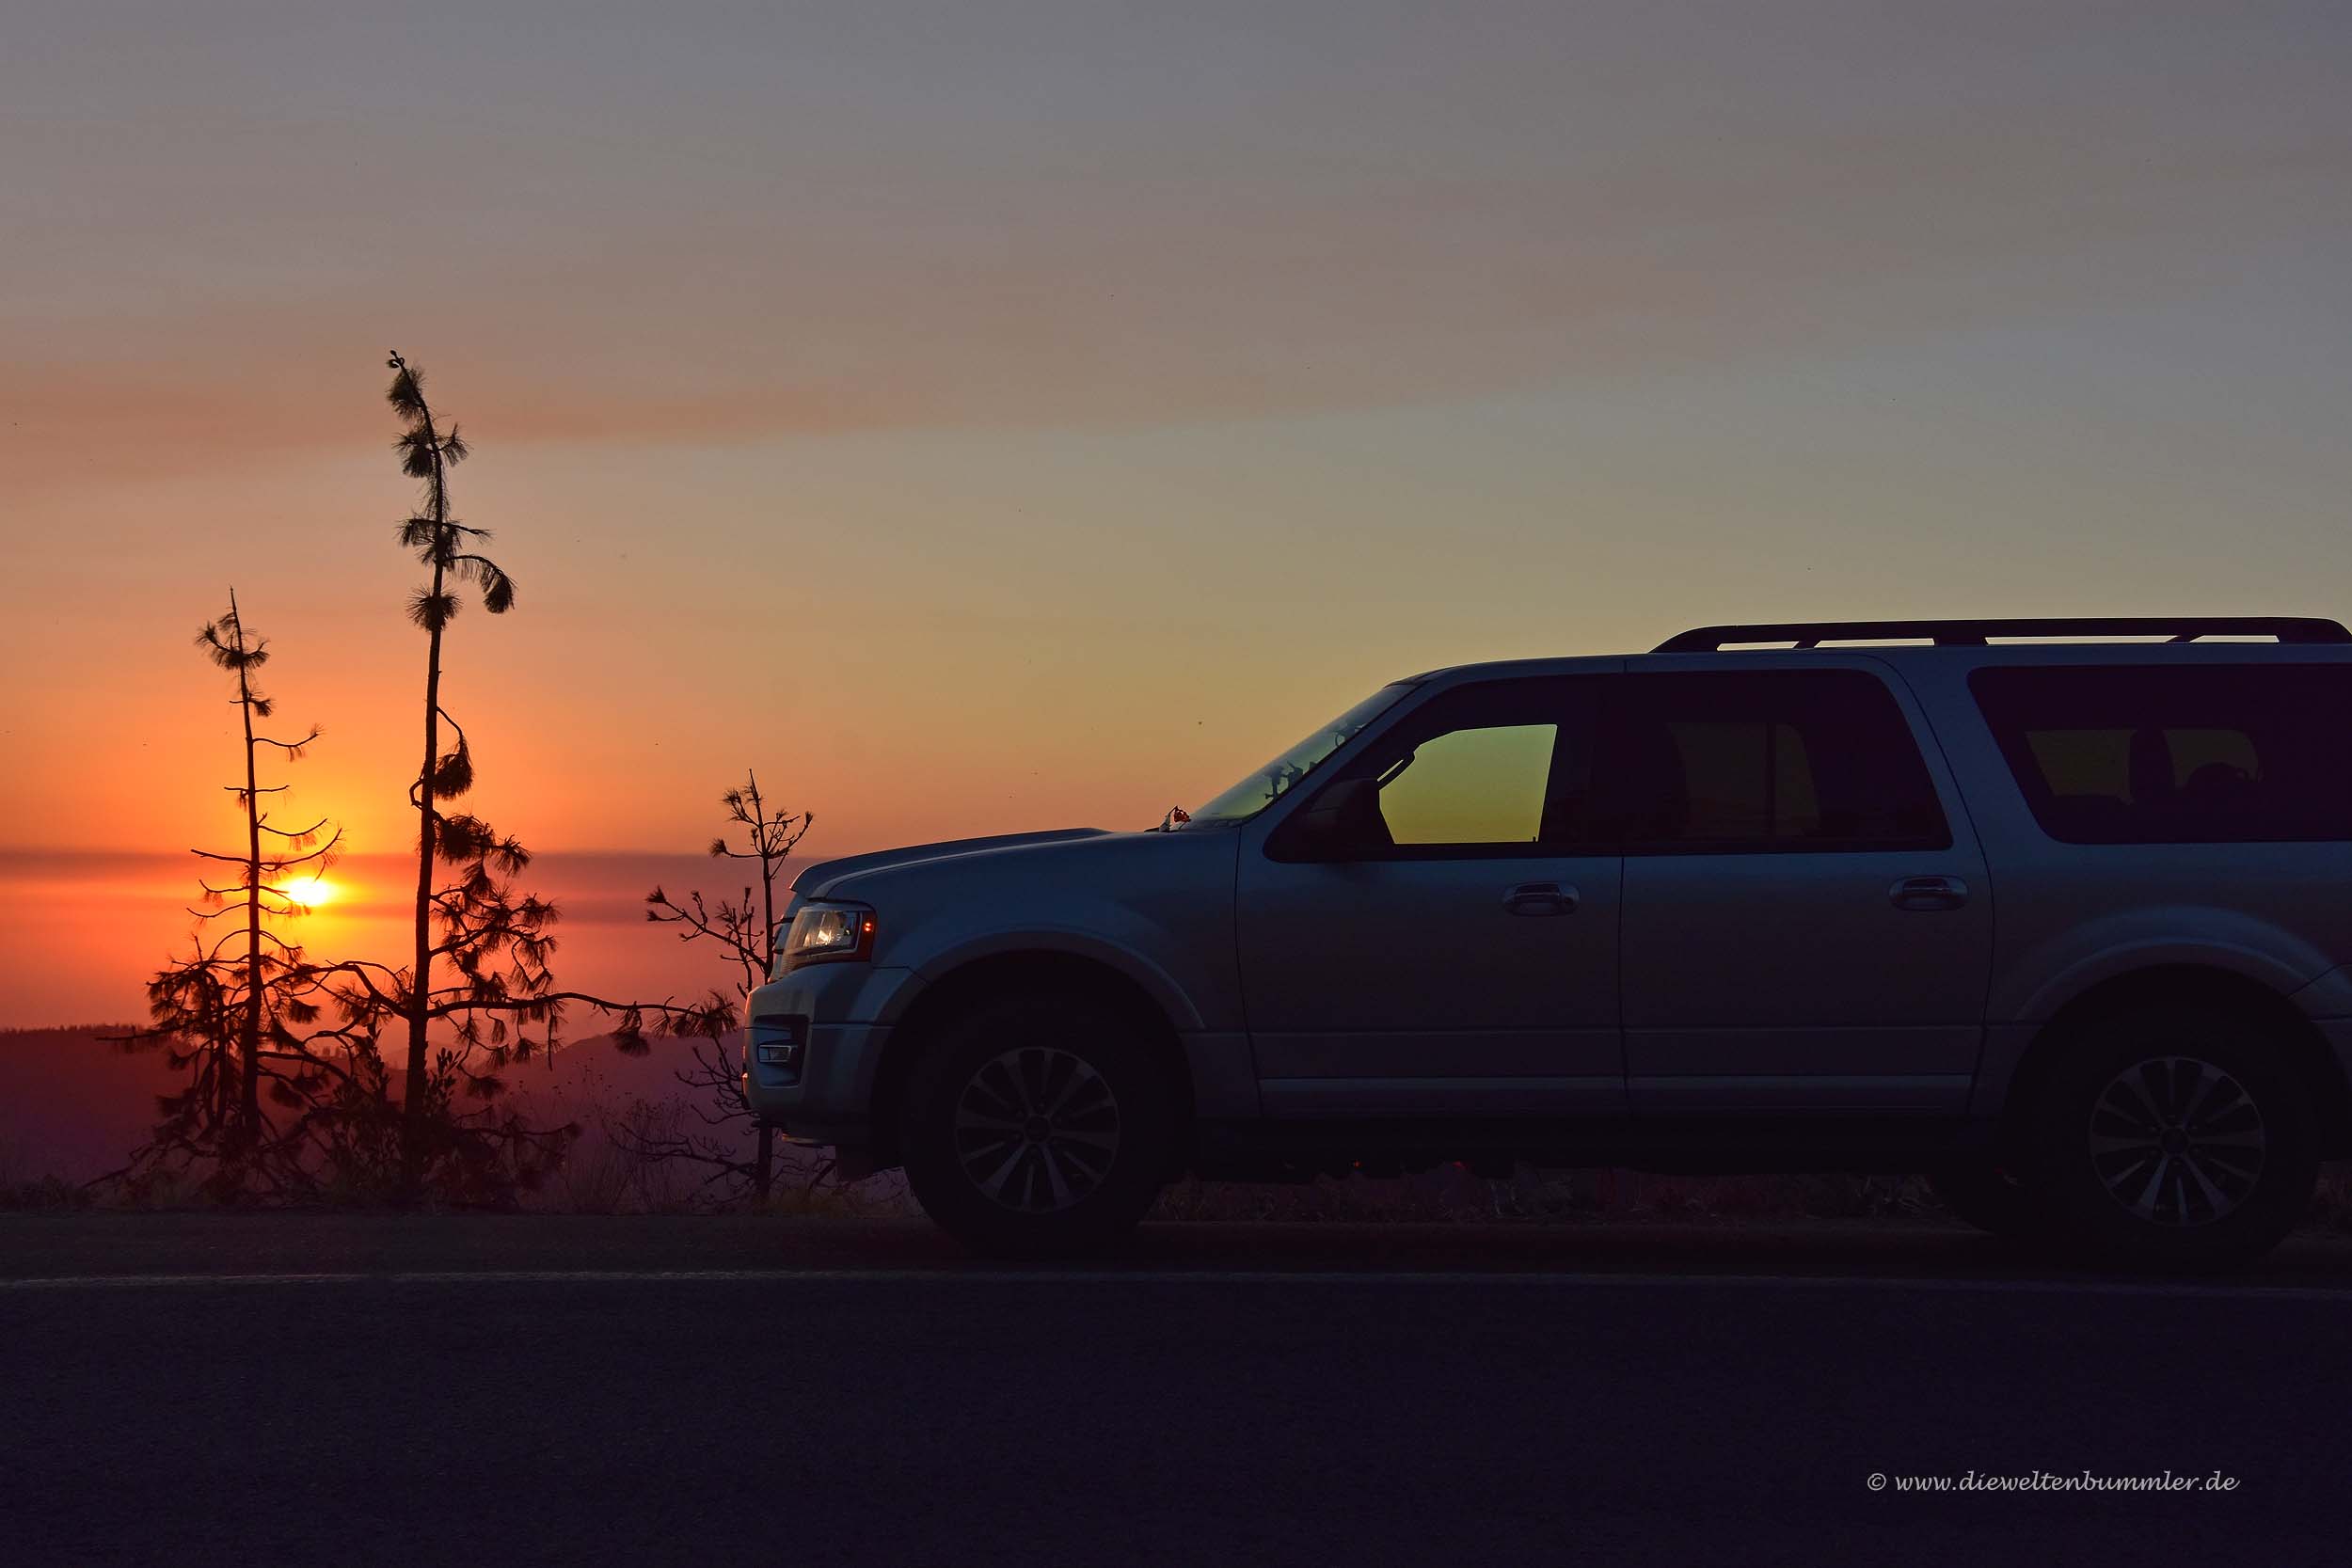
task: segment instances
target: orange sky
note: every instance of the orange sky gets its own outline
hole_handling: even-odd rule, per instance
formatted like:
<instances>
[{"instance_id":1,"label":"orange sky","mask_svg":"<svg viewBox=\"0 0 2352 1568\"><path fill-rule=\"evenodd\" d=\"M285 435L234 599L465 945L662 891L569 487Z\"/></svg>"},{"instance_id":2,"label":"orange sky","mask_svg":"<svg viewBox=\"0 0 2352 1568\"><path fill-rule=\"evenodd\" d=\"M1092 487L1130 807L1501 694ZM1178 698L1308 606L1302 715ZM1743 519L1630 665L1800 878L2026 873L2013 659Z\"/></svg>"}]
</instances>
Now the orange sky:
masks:
<instances>
[{"instance_id":1,"label":"orange sky","mask_svg":"<svg viewBox=\"0 0 2352 1568\"><path fill-rule=\"evenodd\" d=\"M388 452L384 350L406 352L477 444L454 494L522 587L514 616L459 618L448 702L477 739L480 811L541 848L695 849L744 766L820 819L812 850L1076 822L1131 826L1203 797L1391 676L1469 658L1644 647L1683 626L1749 616L2344 610L2343 404L2352 363L2352 116L2340 84L2352 40L2342 7L1832 5L1457 8L878 5L821 17L731 8L568 7L31 4L0 55L0 398L3 845L182 847L229 832L232 709L188 639L231 585L278 654L268 673L288 721L326 726L294 806L340 816L363 852L400 848L422 646L399 611L416 572L390 536L411 496Z\"/></svg>"},{"instance_id":2,"label":"orange sky","mask_svg":"<svg viewBox=\"0 0 2352 1568\"><path fill-rule=\"evenodd\" d=\"M0 897L15 909L40 908L40 920L0 949L0 1028L133 1022L145 1016L144 984L154 971L188 953L197 868L185 854L73 851L0 853ZM646 1001L731 990L738 976L712 946L680 944L674 929L647 924L643 895L657 883L679 897L698 887L712 900L738 896L739 879L701 855L560 854L542 856L525 876L527 890L558 903L556 967L565 988ZM400 963L410 937L403 894L413 889L414 863L392 856L358 856L329 873L336 895L306 915L273 918L272 928L318 956ZM594 1033L596 1015L583 1008L567 1033Z\"/></svg>"}]
</instances>

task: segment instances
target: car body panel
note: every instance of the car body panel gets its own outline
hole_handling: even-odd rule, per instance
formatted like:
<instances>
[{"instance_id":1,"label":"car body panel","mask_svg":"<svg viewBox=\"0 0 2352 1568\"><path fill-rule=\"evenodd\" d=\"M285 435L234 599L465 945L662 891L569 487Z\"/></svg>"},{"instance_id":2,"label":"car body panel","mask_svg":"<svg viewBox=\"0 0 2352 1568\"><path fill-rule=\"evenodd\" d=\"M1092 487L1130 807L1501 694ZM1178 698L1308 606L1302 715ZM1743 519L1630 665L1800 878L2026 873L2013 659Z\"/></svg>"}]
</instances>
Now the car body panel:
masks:
<instances>
[{"instance_id":1,"label":"car body panel","mask_svg":"<svg viewBox=\"0 0 2352 1568\"><path fill-rule=\"evenodd\" d=\"M836 883L864 872L1041 844L1070 842L1111 835L1105 829L1078 828L974 837L898 847L812 863L797 874L790 887L797 897L819 898L828 897Z\"/></svg>"},{"instance_id":2,"label":"car body panel","mask_svg":"<svg viewBox=\"0 0 2352 1568\"><path fill-rule=\"evenodd\" d=\"M1986 846L1990 871L2002 894L1986 1012L1996 1023L2046 1020L2074 995L2120 973L2162 963L2202 964L2249 975L2289 995L2352 957L2352 901L2332 895L2352 877L2352 843L2069 845L2051 838L2034 818L1967 684L1970 673L1986 667L2201 663L2352 663L2352 650L2297 645L2230 644L2096 644L1888 651L1927 708Z\"/></svg>"},{"instance_id":3,"label":"car body panel","mask_svg":"<svg viewBox=\"0 0 2352 1568\"><path fill-rule=\"evenodd\" d=\"M1872 678L1892 696L1919 751L1951 836L1947 848L1630 854L1625 859L1621 979L1629 1102L1637 1116L1778 1109L1811 1095L1817 1112L1961 1112L1979 1053L1996 895L1963 800L1912 692L1883 659L1843 652L1689 654L1631 661L1639 672L1692 673L1846 670ZM1967 893L1956 909L1899 910L1889 898L1895 883L1929 875L1954 879Z\"/></svg>"},{"instance_id":4,"label":"car body panel","mask_svg":"<svg viewBox=\"0 0 2352 1568\"><path fill-rule=\"evenodd\" d=\"M1096 963L1134 982L1160 1006L1178 1034L1196 1044L1192 1059L1221 1065L1200 1098L1233 1115L1255 1110L1255 1076L1235 1043L1244 1038L1232 940L1234 832L1116 833L1098 831L939 845L812 867L795 880L792 909L816 898L866 904L878 911L871 963L827 960L799 965L754 991L749 1016L803 1016L812 1019L811 1069L795 1085L763 1080L755 1067L746 1085L760 1114L777 1120L840 1126L866 1119L880 1046L926 988L974 963L1013 955L1056 954ZM822 1029L855 1025L864 1060L815 1070Z\"/></svg>"},{"instance_id":5,"label":"car body panel","mask_svg":"<svg viewBox=\"0 0 2352 1568\"><path fill-rule=\"evenodd\" d=\"M1191 833L1129 832L1026 843L870 867L826 879L819 896L867 905L879 912L873 963L905 967L931 984L966 962L1017 951L1058 951L1104 962L1141 985L1167 1008L1178 1031L1241 1027L1241 1006L1232 951L1233 879L1238 835L1229 829ZM920 920L892 915L893 909L923 911Z\"/></svg>"},{"instance_id":6,"label":"car body panel","mask_svg":"<svg viewBox=\"0 0 2352 1568\"><path fill-rule=\"evenodd\" d=\"M1270 1114L1320 1117L1362 1113L1446 1116L1470 1108L1515 1107L1518 1113L1612 1117L1624 1113L1624 1073L1616 991L1617 892L1622 858L1538 851L1442 859L1290 862L1268 855L1267 845L1303 799L1295 790L1243 828L1237 879L1236 935L1255 1062ZM1488 678L1490 666L1435 673L1326 765L1343 768L1377 736L1467 681ZM1529 918L1505 910L1506 894L1531 884L1557 884L1575 895L1574 912ZM1623 669L1621 658L1508 666L1513 674L1610 675Z\"/></svg>"}]
</instances>

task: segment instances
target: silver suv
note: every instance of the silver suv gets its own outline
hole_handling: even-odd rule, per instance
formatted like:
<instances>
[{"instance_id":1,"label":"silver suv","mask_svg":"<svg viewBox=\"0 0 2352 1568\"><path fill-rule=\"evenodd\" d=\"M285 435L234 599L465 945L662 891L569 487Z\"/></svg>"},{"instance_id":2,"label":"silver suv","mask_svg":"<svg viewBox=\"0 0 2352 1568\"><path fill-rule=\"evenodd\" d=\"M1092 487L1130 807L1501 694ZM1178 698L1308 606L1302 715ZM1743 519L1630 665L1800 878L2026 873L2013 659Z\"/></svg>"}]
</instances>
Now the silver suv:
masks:
<instances>
[{"instance_id":1,"label":"silver suv","mask_svg":"<svg viewBox=\"0 0 2352 1568\"><path fill-rule=\"evenodd\" d=\"M1197 811L1145 832L1078 831L931 845L826 863L799 875L773 975L750 1004L747 1089L761 1117L859 1169L902 1165L926 1212L974 1249L1020 1257L1068 1254L1132 1227L1173 1173L1271 1179L1459 1162L1495 1173L1523 1162L1704 1172L1858 1169L1927 1172L1954 1211L1984 1228L2141 1266L2222 1267L2271 1247L2307 1205L2319 1161L2351 1145L2352 633L2334 621L2271 618L1777 625L1701 628L1645 655L1459 666L1388 685Z\"/></svg>"}]
</instances>

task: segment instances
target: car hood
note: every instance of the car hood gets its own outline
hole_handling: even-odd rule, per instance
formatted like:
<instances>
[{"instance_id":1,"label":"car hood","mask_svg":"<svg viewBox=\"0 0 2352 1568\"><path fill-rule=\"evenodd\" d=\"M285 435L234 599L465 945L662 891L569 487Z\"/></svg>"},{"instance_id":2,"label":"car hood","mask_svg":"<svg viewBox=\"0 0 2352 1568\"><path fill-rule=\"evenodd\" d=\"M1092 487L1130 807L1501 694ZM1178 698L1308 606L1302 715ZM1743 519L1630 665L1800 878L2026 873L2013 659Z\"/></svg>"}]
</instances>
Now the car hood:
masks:
<instances>
[{"instance_id":1,"label":"car hood","mask_svg":"<svg viewBox=\"0 0 2352 1568\"><path fill-rule=\"evenodd\" d=\"M833 859L812 864L796 875L789 889L796 899L828 896L841 879L865 872L1030 846L1115 836L1109 829L1075 828L943 841Z\"/></svg>"}]
</instances>

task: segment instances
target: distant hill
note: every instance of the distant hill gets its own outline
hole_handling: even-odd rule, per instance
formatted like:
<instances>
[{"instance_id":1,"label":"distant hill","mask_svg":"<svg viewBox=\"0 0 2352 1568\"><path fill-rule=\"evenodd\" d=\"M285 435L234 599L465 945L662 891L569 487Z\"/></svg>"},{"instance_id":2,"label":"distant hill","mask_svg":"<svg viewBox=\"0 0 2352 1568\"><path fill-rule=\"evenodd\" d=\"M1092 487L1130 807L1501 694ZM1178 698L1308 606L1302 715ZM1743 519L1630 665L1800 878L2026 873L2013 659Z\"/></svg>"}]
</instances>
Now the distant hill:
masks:
<instances>
[{"instance_id":1,"label":"distant hill","mask_svg":"<svg viewBox=\"0 0 2352 1568\"><path fill-rule=\"evenodd\" d=\"M116 1168L141 1144L155 1117L155 1097L178 1090L185 1075L170 1070L161 1051L126 1053L103 1037L128 1032L128 1024L0 1030L0 1185L51 1176L80 1182ZM552 1060L511 1068L504 1075L517 1102L535 1119L580 1121L593 1130L600 1114L641 1099L659 1103L691 1095L672 1075L687 1062L688 1042L657 1039L648 1057L628 1057L613 1048L607 1035L569 1040Z\"/></svg>"},{"instance_id":2,"label":"distant hill","mask_svg":"<svg viewBox=\"0 0 2352 1568\"><path fill-rule=\"evenodd\" d=\"M171 1091L173 1078L159 1053L127 1053L103 1040L104 1035L128 1033L130 1024L0 1030L0 1185L52 1175L81 1181L120 1165L155 1117L155 1096Z\"/></svg>"}]
</instances>

